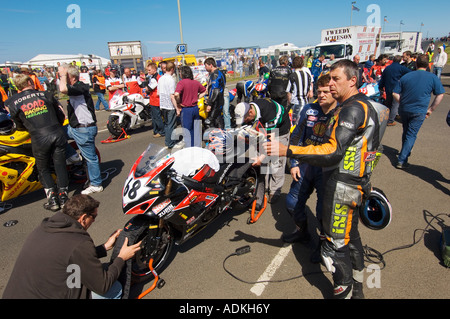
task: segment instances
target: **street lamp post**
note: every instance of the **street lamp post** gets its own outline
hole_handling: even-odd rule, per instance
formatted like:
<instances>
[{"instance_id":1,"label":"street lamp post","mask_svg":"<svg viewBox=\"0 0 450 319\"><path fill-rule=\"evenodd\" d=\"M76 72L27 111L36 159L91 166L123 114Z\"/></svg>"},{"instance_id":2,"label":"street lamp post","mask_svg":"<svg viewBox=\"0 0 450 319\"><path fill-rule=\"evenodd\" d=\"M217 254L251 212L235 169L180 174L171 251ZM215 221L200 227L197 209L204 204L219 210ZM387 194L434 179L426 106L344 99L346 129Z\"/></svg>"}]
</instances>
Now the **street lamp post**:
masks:
<instances>
[{"instance_id":1,"label":"street lamp post","mask_svg":"<svg viewBox=\"0 0 450 319\"><path fill-rule=\"evenodd\" d=\"M179 23L180 31L181 41L182 45L184 43L183 39L182 22L181 15L180 4L180 0L177 0L178 7ZM185 56L183 52L182 65L186 64L185 63Z\"/></svg>"}]
</instances>

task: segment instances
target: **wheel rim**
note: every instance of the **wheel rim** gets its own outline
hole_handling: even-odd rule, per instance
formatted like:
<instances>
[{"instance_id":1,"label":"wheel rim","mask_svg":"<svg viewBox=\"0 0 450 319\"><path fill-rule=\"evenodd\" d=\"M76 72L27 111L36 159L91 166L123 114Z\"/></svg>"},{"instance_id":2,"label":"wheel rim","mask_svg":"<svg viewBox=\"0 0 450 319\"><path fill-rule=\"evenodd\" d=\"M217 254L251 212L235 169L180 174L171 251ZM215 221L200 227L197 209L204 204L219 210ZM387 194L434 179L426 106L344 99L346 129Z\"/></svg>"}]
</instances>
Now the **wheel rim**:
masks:
<instances>
[{"instance_id":1,"label":"wheel rim","mask_svg":"<svg viewBox=\"0 0 450 319\"><path fill-rule=\"evenodd\" d=\"M137 240L137 242L142 241L141 250L138 251L133 259L132 271L135 276L146 276L150 274L149 263L151 258L153 258L153 269L157 271L162 268L163 265L166 261L170 253L173 243L173 238L168 229L164 228L163 232L159 238L155 237L157 236L158 228L152 229L148 228Z\"/></svg>"}]
</instances>

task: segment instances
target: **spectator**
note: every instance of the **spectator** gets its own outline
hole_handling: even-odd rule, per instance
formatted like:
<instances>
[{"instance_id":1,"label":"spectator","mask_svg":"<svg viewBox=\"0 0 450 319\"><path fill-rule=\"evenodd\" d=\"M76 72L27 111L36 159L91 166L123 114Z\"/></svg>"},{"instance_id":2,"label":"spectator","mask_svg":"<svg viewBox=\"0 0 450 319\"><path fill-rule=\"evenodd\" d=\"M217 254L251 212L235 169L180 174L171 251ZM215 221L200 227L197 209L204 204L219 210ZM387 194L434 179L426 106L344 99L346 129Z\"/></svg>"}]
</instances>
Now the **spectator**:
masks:
<instances>
[{"instance_id":1,"label":"spectator","mask_svg":"<svg viewBox=\"0 0 450 319\"><path fill-rule=\"evenodd\" d=\"M286 90L289 104L290 104L289 108L292 108L292 122L294 126L299 119L302 108L309 102L309 98L313 98L313 77L308 68L304 67L304 61L302 57L296 56L293 60L293 66L294 70L289 77L289 81Z\"/></svg>"},{"instance_id":2,"label":"spectator","mask_svg":"<svg viewBox=\"0 0 450 319\"><path fill-rule=\"evenodd\" d=\"M165 67L165 74L159 79L158 84L158 89L160 100L160 108L163 120L164 125L165 139L165 144L170 150L175 144L177 140L172 140L172 133L176 127L177 123L177 115L179 115L179 111L177 107L176 109L177 102L175 98L175 94L176 84L173 75L175 71L175 66L173 62L168 62Z\"/></svg>"},{"instance_id":3,"label":"spectator","mask_svg":"<svg viewBox=\"0 0 450 319\"><path fill-rule=\"evenodd\" d=\"M259 79L261 82L264 81L264 77L266 73L270 73L270 70L262 60L260 60L259 65Z\"/></svg>"},{"instance_id":4,"label":"spectator","mask_svg":"<svg viewBox=\"0 0 450 319\"><path fill-rule=\"evenodd\" d=\"M161 61L158 65L158 66L159 71L158 72L160 76L162 76L166 73L167 69L167 62L165 61Z\"/></svg>"},{"instance_id":5,"label":"spectator","mask_svg":"<svg viewBox=\"0 0 450 319\"><path fill-rule=\"evenodd\" d=\"M313 81L314 85L313 89L314 97L316 96L317 85L317 81L321 74L323 70L323 62L326 56L322 55L317 58L318 59L313 60L312 65L310 69L311 73L313 76Z\"/></svg>"},{"instance_id":6,"label":"spectator","mask_svg":"<svg viewBox=\"0 0 450 319\"><path fill-rule=\"evenodd\" d=\"M60 82L60 92L69 96L67 107L69 121L68 132L69 138L74 139L84 159L86 160L90 184L86 189L80 192L86 195L103 191L99 160L98 156L96 152L95 139L98 131L96 123L95 109L93 101L89 91L89 86L79 80L79 72L77 68L73 66L59 68Z\"/></svg>"},{"instance_id":7,"label":"spectator","mask_svg":"<svg viewBox=\"0 0 450 319\"><path fill-rule=\"evenodd\" d=\"M110 71L112 67L111 66L111 62L108 62L106 67L104 71L104 73L106 78L110 77Z\"/></svg>"},{"instance_id":8,"label":"spectator","mask_svg":"<svg viewBox=\"0 0 450 319\"><path fill-rule=\"evenodd\" d=\"M289 60L288 56L280 56L279 61L280 65L276 67L271 70L267 86L267 88L271 98L275 101L281 104L286 110L286 112L289 112L289 103L286 90L289 81L289 77L292 72L291 68L288 66Z\"/></svg>"},{"instance_id":9,"label":"spectator","mask_svg":"<svg viewBox=\"0 0 450 319\"><path fill-rule=\"evenodd\" d=\"M112 98L117 91L125 88L125 85L122 80L117 74L118 72L116 68L111 68L110 71L110 76L105 82L106 90L107 88L109 96L109 100L110 102Z\"/></svg>"},{"instance_id":10,"label":"spectator","mask_svg":"<svg viewBox=\"0 0 450 319\"><path fill-rule=\"evenodd\" d=\"M129 94L141 94L142 92L141 86L142 84L141 78L139 76L132 74L131 69L129 68L125 68L124 70L123 81L126 87Z\"/></svg>"},{"instance_id":11,"label":"spectator","mask_svg":"<svg viewBox=\"0 0 450 319\"><path fill-rule=\"evenodd\" d=\"M106 92L106 87L105 85L106 81L104 76L103 75L101 70L96 71L95 69L92 77L94 93L96 94L98 99L97 100L95 107L96 110L100 110L100 104L103 104L105 111L109 111L109 105L107 101L105 99L104 95Z\"/></svg>"},{"instance_id":12,"label":"spectator","mask_svg":"<svg viewBox=\"0 0 450 319\"><path fill-rule=\"evenodd\" d=\"M395 87L402 76L412 71L412 70L400 64L402 57L398 55L393 58L393 63L386 68L382 74L381 79L379 83L379 90L386 93L386 98L384 103L390 110L389 118L387 126L392 126L396 125L395 119L398 114L398 102L394 100L392 94Z\"/></svg>"},{"instance_id":13,"label":"spectator","mask_svg":"<svg viewBox=\"0 0 450 319\"><path fill-rule=\"evenodd\" d=\"M317 193L316 216L319 222L319 226L321 237L323 240L322 219L323 183L322 182L322 168L305 163L301 163L295 159L291 159L291 175L293 179L289 192L286 198L286 207L288 211L293 218L296 226L295 232L291 234L283 235L282 240L287 243L300 242L305 243L309 242L310 238L306 213L306 203L315 188ZM290 145L298 145L302 146L322 144L326 139L326 128L337 104L336 100L332 97L329 85L330 77L327 73L318 80L318 102L306 105L301 112L299 123L292 134L290 140ZM318 245L310 259L315 263L320 262L320 240Z\"/></svg>"},{"instance_id":14,"label":"spectator","mask_svg":"<svg viewBox=\"0 0 450 319\"><path fill-rule=\"evenodd\" d=\"M52 211L56 211L68 201L68 190L69 182L66 164L66 150L67 140L62 126L65 116L57 101L54 96L47 92L39 92L34 89L33 82L29 76L24 74L19 74L14 78L14 82L19 92L6 101L5 104L18 128L26 130L30 133L31 139L32 151L36 161L36 165L39 172L39 179L43 185L48 202L44 204L44 208ZM56 171L57 183L54 182L52 175L53 171ZM49 163L53 163L53 169Z\"/></svg>"},{"instance_id":15,"label":"spectator","mask_svg":"<svg viewBox=\"0 0 450 319\"><path fill-rule=\"evenodd\" d=\"M375 63L371 68L369 71L369 81L373 83L378 82L381 78L381 76L383 72L386 67L386 64L388 60L387 55L383 54L377 58L377 59Z\"/></svg>"},{"instance_id":16,"label":"spectator","mask_svg":"<svg viewBox=\"0 0 450 319\"><path fill-rule=\"evenodd\" d=\"M153 125L153 130L154 132L153 137L161 137L165 135L164 130L164 126L161 115L160 104L160 100L158 94L158 83L160 76L157 71L157 64L151 61L147 65L148 79L148 83L146 91L149 96L149 102L151 110L152 121Z\"/></svg>"},{"instance_id":17,"label":"spectator","mask_svg":"<svg viewBox=\"0 0 450 319\"><path fill-rule=\"evenodd\" d=\"M409 165L408 160L412 149L415 143L418 133L425 119L429 117L442 100L445 92L442 84L436 75L426 71L428 64L428 59L426 55L420 55L417 60L417 71L411 72L403 76L397 84L393 92L393 97L400 103L399 112L402 122L403 129L402 140L402 146L396 166L396 168L401 169L405 168ZM429 106L432 94L436 95L433 103Z\"/></svg>"},{"instance_id":18,"label":"spectator","mask_svg":"<svg viewBox=\"0 0 450 319\"><path fill-rule=\"evenodd\" d=\"M441 77L442 71L445 66L447 63L448 57L443 46L442 46L438 48L438 53L434 58L434 63L433 72L438 78L439 80Z\"/></svg>"},{"instance_id":19,"label":"spectator","mask_svg":"<svg viewBox=\"0 0 450 319\"><path fill-rule=\"evenodd\" d=\"M194 146L201 147L202 136L201 119L199 114L198 101L199 99L203 98L206 93L206 88L197 81L194 80L192 71L189 66L181 66L181 81L178 82L174 95L177 101L178 109L181 114L181 124L184 130L184 138L186 147L192 147Z\"/></svg>"},{"instance_id":20,"label":"spectator","mask_svg":"<svg viewBox=\"0 0 450 319\"><path fill-rule=\"evenodd\" d=\"M414 71L417 69L416 64L412 56L412 52L410 51L405 51L402 56L403 60L404 61L400 64L402 65L409 69L409 70Z\"/></svg>"},{"instance_id":21,"label":"spectator","mask_svg":"<svg viewBox=\"0 0 450 319\"><path fill-rule=\"evenodd\" d=\"M140 248L140 242L134 245L129 246L127 237L116 259L105 269L99 259L106 256L106 252L114 247L121 230L115 231L105 244L95 247L92 239L87 231L98 216L99 202L87 195L75 195L67 202L62 211L49 218L45 218L41 224L28 236L17 259L3 295L3 299L63 299L120 298L122 290L121 284L117 281L126 260L131 259ZM80 277L74 277L77 273Z\"/></svg>"},{"instance_id":22,"label":"spectator","mask_svg":"<svg viewBox=\"0 0 450 319\"><path fill-rule=\"evenodd\" d=\"M204 102L208 105L208 116L204 123L206 128L214 127L224 129L224 120L221 114L224 103L224 92L226 84L226 78L222 71L217 67L216 62L213 58L207 58L204 62L205 68L208 73L209 71L208 92L208 100Z\"/></svg>"}]
</instances>

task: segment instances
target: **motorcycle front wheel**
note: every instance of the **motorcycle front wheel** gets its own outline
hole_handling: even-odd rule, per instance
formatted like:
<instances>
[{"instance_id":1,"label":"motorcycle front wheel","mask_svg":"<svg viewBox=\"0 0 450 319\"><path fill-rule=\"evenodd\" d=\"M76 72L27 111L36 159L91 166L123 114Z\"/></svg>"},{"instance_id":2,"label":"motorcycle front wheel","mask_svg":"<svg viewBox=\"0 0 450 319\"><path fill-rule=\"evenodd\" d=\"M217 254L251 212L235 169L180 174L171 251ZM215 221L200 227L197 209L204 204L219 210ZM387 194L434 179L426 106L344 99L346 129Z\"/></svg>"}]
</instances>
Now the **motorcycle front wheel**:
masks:
<instances>
[{"instance_id":1,"label":"motorcycle front wheel","mask_svg":"<svg viewBox=\"0 0 450 319\"><path fill-rule=\"evenodd\" d=\"M153 279L154 275L149 267L150 260L153 259L152 267L157 274L163 268L168 260L174 243L174 238L170 226L162 226L158 225L158 221L155 221L145 216L136 216L128 222L119 236L118 243L123 242L125 237L128 237L128 245L141 242L141 248L132 259L131 266L132 282L143 282ZM117 248L119 252L122 245L120 244Z\"/></svg>"},{"instance_id":2,"label":"motorcycle front wheel","mask_svg":"<svg viewBox=\"0 0 450 319\"><path fill-rule=\"evenodd\" d=\"M126 133L129 129L130 123L130 120L128 116L124 116L122 122L119 122L119 117L116 115L110 115L107 122L107 128L110 133L116 138L117 138L123 134L123 129Z\"/></svg>"}]
</instances>

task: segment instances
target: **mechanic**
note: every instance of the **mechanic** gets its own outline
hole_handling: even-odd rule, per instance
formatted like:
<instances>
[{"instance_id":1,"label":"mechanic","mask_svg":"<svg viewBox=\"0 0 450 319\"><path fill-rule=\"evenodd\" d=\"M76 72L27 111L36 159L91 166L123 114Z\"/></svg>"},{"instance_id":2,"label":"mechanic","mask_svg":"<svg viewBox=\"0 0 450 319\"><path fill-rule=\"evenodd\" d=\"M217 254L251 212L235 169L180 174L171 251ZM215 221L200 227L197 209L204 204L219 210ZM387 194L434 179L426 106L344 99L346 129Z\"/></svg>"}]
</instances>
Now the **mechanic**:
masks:
<instances>
[{"instance_id":1,"label":"mechanic","mask_svg":"<svg viewBox=\"0 0 450 319\"><path fill-rule=\"evenodd\" d=\"M7 285L3 294L3 299L120 299L122 291L122 286L117 280L126 261L134 256L140 248L141 242L128 246L128 237L124 242L116 259L105 269L99 258L105 257L108 251L114 247L121 230L116 230L104 244L96 247L91 237L87 231L97 218L99 202L87 195L74 195L66 204L62 210L49 218L45 218L39 226L28 236L16 261Z\"/></svg>"},{"instance_id":2,"label":"mechanic","mask_svg":"<svg viewBox=\"0 0 450 319\"><path fill-rule=\"evenodd\" d=\"M18 129L25 129L30 133L32 145L32 151L36 161L36 166L39 173L39 179L43 185L48 202L44 204L44 208L48 210L55 211L59 210L65 204L68 199L68 186L69 182L66 164L66 154L67 138L62 126L65 119L65 115L54 96L49 93L35 90L33 81L27 74L19 74L14 77L14 82L19 92L10 98L5 102L5 106L9 111ZM49 164L53 162L57 180L56 185L52 175L53 170Z\"/></svg>"},{"instance_id":3,"label":"mechanic","mask_svg":"<svg viewBox=\"0 0 450 319\"><path fill-rule=\"evenodd\" d=\"M323 228L326 238L323 242L321 249L322 260L332 275L334 283L334 289L333 294L335 298L364 298L363 289L363 275L364 265L363 248L358 229L358 219L359 210L371 192L370 178L376 161L376 154L386 127L389 113L386 107L370 100L364 95L358 92L357 86L358 78L358 69L356 64L349 60L340 60L332 65L330 73L330 91L339 104L340 109L330 121L328 136L329 140L321 145L298 146L288 146L273 140L266 142L264 146L268 155L287 156L312 165L324 167L323 173L324 177Z\"/></svg>"},{"instance_id":4,"label":"mechanic","mask_svg":"<svg viewBox=\"0 0 450 319\"><path fill-rule=\"evenodd\" d=\"M282 105L275 101L268 98L263 99L258 99L250 103L240 102L235 109L235 117L236 125L247 124L254 125L259 122L268 134L274 134L278 135L279 140L286 144L289 144L290 128L290 121L288 113ZM285 180L285 175L286 157L266 157L261 151L254 160L254 166L263 166L270 171L262 172L266 174L266 184L269 190L269 202L274 203L280 198L281 190Z\"/></svg>"},{"instance_id":5,"label":"mechanic","mask_svg":"<svg viewBox=\"0 0 450 319\"><path fill-rule=\"evenodd\" d=\"M249 80L245 81L240 81L236 84L237 96L238 96L237 103L238 103L242 102L242 98L244 98L244 102L249 103L251 98L251 96L255 88L255 85L253 81Z\"/></svg>"}]
</instances>

